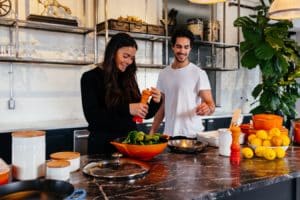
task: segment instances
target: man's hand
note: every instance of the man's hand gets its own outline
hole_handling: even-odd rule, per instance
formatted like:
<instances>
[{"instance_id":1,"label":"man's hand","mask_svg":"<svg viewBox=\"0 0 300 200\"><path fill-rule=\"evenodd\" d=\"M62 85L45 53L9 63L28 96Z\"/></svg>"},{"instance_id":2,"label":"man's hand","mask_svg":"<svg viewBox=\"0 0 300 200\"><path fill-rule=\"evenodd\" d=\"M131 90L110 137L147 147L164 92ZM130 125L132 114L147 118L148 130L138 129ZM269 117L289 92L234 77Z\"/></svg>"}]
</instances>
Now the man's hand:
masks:
<instances>
[{"instance_id":1,"label":"man's hand","mask_svg":"<svg viewBox=\"0 0 300 200\"><path fill-rule=\"evenodd\" d=\"M196 107L196 114L199 115L203 115L201 116L205 115L209 115L214 111L212 110L211 110L209 106L204 102L201 103L201 104Z\"/></svg>"}]
</instances>

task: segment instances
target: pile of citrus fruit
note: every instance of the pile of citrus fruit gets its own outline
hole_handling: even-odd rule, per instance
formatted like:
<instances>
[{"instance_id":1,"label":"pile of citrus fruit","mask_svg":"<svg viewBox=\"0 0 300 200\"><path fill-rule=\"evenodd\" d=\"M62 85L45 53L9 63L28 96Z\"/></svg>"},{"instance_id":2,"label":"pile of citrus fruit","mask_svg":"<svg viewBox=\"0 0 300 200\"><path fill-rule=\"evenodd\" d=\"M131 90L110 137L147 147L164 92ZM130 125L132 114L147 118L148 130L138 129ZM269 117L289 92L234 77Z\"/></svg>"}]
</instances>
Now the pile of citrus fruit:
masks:
<instances>
[{"instance_id":1,"label":"pile of citrus fruit","mask_svg":"<svg viewBox=\"0 0 300 200\"><path fill-rule=\"evenodd\" d=\"M257 130L255 134L250 134L248 137L248 142L251 147L244 147L242 150L242 154L244 158L250 158L254 157L254 155L257 157L262 157L268 160L273 160L276 158L281 158L285 157L285 151L287 147L290 143L290 139L287 134L282 132L277 128L273 128L268 131L266 130Z\"/></svg>"}]
</instances>

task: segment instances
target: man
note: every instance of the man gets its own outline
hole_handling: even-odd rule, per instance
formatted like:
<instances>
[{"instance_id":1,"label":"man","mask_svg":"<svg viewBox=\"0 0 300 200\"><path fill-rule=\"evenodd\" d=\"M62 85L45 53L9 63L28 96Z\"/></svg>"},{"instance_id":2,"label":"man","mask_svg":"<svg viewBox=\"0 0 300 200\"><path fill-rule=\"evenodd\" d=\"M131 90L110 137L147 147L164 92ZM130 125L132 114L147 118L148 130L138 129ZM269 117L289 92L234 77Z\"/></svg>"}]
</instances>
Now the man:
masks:
<instances>
[{"instance_id":1,"label":"man","mask_svg":"<svg viewBox=\"0 0 300 200\"><path fill-rule=\"evenodd\" d=\"M175 31L171 39L172 49L175 58L172 64L161 71L158 78L157 87L162 93L164 101L155 116L153 124L149 133L156 133L160 124L165 116L165 127L164 134L167 134L171 136L184 136L192 138L196 137L196 134L200 132L204 129L202 122L201 116L205 115L209 115L213 113L215 109L215 105L212 96L209 81L206 72L189 61L189 57L194 39L193 33L186 29L180 29Z\"/></svg>"}]
</instances>

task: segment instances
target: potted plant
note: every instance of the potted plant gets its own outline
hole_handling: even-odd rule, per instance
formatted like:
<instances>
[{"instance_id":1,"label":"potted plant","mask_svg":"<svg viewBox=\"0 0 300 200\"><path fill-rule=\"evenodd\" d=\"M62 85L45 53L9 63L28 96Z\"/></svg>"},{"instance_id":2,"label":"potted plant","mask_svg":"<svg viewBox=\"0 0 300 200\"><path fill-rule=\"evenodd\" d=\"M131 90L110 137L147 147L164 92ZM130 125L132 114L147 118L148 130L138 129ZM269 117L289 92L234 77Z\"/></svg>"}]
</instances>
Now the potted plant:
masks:
<instances>
[{"instance_id":1,"label":"potted plant","mask_svg":"<svg viewBox=\"0 0 300 200\"><path fill-rule=\"evenodd\" d=\"M265 4L263 0L260 0L261 5L255 7L256 15L244 16L237 18L234 22L234 26L242 29L244 40L240 43L241 59L241 65L246 68L252 69L258 66L261 72L261 82L253 89L252 94L255 100L253 104L258 103L251 111L252 114L265 113L269 113L282 115L288 118L294 117L296 115L295 104L300 95L299 91L300 85L296 79L300 77L300 49L296 42L289 38L289 30L293 25L291 21L285 20L274 21L268 18L268 11L269 7ZM269 1L271 4L272 0Z\"/></svg>"}]
</instances>

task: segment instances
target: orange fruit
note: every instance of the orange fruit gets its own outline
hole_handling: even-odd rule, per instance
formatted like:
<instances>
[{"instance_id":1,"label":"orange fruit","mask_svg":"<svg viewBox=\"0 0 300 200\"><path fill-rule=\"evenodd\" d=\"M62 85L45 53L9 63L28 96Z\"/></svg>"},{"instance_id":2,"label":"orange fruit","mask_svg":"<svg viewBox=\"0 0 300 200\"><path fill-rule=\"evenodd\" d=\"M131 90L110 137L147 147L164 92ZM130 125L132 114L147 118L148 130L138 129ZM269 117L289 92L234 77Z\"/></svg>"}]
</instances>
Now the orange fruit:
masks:
<instances>
[{"instance_id":1,"label":"orange fruit","mask_svg":"<svg viewBox=\"0 0 300 200\"><path fill-rule=\"evenodd\" d=\"M281 146L283 142L282 138L279 136L274 136L271 138L271 142L273 146Z\"/></svg>"}]
</instances>

